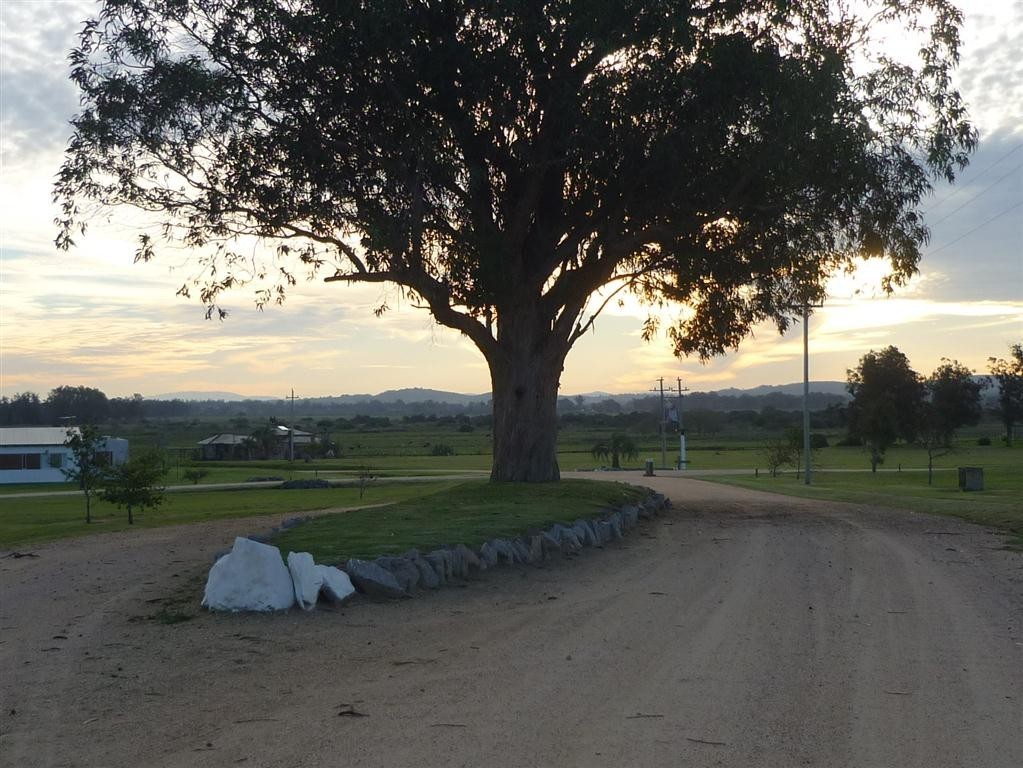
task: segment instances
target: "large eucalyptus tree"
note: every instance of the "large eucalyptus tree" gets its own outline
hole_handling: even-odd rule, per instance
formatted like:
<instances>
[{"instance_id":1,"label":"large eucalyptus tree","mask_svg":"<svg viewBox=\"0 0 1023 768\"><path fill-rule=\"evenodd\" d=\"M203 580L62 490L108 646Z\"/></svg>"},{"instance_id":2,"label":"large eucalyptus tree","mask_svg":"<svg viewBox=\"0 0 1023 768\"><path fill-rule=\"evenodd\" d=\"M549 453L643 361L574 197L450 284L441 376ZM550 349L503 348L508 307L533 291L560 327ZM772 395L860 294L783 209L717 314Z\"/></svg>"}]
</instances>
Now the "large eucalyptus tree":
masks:
<instances>
[{"instance_id":1,"label":"large eucalyptus tree","mask_svg":"<svg viewBox=\"0 0 1023 768\"><path fill-rule=\"evenodd\" d=\"M918 207L935 177L953 178L976 141L949 75L957 61L959 13L947 0L866 0L857 3L793 0L105 0L71 55L72 77L81 92L81 108L54 193L63 206L58 244L68 248L96 207L130 206L157 214L167 240L182 242L202 256L183 293L197 290L209 316L222 315L221 292L254 280L257 303L280 301L303 268L336 283L389 283L474 342L489 363L494 391L494 480L539 481L557 479L555 412L559 379L567 353L616 291L627 290L654 304L674 301L692 309L666 331L676 353L710 356L738 344L754 324L770 318L785 328L795 303L820 299L826 276L861 255L888 258L896 283L914 271L927 233ZM163 240L143 233L136 258L151 259ZM267 244L267 262L252 269L250 244L247 237ZM905 55L880 49L885 35L909 44Z\"/></svg>"}]
</instances>

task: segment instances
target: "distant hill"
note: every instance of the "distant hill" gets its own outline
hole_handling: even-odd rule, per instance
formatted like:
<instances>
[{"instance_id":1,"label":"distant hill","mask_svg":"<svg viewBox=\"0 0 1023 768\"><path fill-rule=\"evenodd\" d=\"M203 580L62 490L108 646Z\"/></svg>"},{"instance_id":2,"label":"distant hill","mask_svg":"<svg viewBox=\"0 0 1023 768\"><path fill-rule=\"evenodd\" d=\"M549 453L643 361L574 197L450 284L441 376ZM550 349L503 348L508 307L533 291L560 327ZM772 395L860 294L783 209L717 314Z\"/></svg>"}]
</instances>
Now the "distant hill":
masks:
<instances>
[{"instance_id":1,"label":"distant hill","mask_svg":"<svg viewBox=\"0 0 1023 768\"><path fill-rule=\"evenodd\" d=\"M361 403L387 404L438 403L458 406L481 405L491 400L491 393L468 394L425 388L412 387L385 391L375 394L364 393L314 397L298 397L299 402L312 402L350 406ZM729 388L718 390L685 392L686 398L712 396L718 398L755 398L774 395L802 396L802 382L782 385L763 385L747 389ZM285 396L247 396L225 391L180 391L153 396L145 399L161 400L242 402L247 401L285 401ZM586 405L609 400L614 400L624 405L634 400L642 400L655 395L650 392L617 394L600 391L595 391L581 394L561 396L573 400L581 400ZM810 383L810 394L837 396L845 399L849 397L844 382L832 381L816 381Z\"/></svg>"},{"instance_id":2,"label":"distant hill","mask_svg":"<svg viewBox=\"0 0 1023 768\"><path fill-rule=\"evenodd\" d=\"M206 401L223 401L236 402L252 400L268 400L283 399L269 396L247 396L236 393L223 391L179 391L177 392L165 393L147 397L144 399L161 400Z\"/></svg>"},{"instance_id":3,"label":"distant hill","mask_svg":"<svg viewBox=\"0 0 1023 768\"><path fill-rule=\"evenodd\" d=\"M475 394L464 394L421 388L405 388L401 389L384 391L372 398L384 402L396 402L400 400L407 403L431 401L461 405L491 401L491 393Z\"/></svg>"},{"instance_id":4,"label":"distant hill","mask_svg":"<svg viewBox=\"0 0 1023 768\"><path fill-rule=\"evenodd\" d=\"M717 390L715 394L722 396L739 396L746 395L757 396L777 393L802 396L803 390L803 382L782 385L763 385L747 389L730 388ZM835 395L840 395L848 398L848 393L845 382L835 381L811 381L808 390L812 393Z\"/></svg>"}]
</instances>

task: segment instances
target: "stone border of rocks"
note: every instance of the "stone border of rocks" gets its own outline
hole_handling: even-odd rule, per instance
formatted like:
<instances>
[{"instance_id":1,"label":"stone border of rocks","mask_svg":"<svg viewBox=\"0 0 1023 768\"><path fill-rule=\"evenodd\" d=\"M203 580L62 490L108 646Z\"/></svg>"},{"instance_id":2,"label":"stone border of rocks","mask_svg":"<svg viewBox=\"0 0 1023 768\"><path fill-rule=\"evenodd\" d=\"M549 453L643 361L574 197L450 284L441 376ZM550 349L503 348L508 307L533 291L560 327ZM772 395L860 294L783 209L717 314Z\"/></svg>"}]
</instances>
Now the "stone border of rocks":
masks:
<instances>
[{"instance_id":1,"label":"stone border of rocks","mask_svg":"<svg viewBox=\"0 0 1023 768\"><path fill-rule=\"evenodd\" d=\"M474 574L492 569L499 565L532 564L555 555L573 555L588 547L599 547L622 538L643 519L650 519L670 507L670 501L660 493L653 493L638 504L628 504L591 519L579 519L570 524L557 523L546 529L533 529L518 537L510 539L497 538L484 542L477 550L458 543L423 553L414 548L399 556L381 556L372 561L352 559L337 566L347 573L357 591L370 597L392 599L411 597L418 590L430 590L465 580Z\"/></svg>"},{"instance_id":2,"label":"stone border of rocks","mask_svg":"<svg viewBox=\"0 0 1023 768\"><path fill-rule=\"evenodd\" d=\"M313 608L321 591L334 602L346 599L353 591L375 599L411 598L417 591L437 589L449 584L461 583L473 575L502 565L531 564L556 556L573 555L588 547L598 547L619 540L643 519L650 519L670 507L670 501L661 494L652 492L638 504L627 504L590 519L580 518L570 524L556 523L546 529L532 529L512 539L494 538L473 549L462 543L441 547L424 554L415 548L399 556L387 555L371 560L351 559L334 567L314 564L309 553L289 553L286 568L279 548L267 544L270 536L254 534L237 539L234 549L216 554L209 576L203 603L212 610L283 610L296 602L307 610ZM297 526L312 517L294 517L273 528L271 533Z\"/></svg>"}]
</instances>

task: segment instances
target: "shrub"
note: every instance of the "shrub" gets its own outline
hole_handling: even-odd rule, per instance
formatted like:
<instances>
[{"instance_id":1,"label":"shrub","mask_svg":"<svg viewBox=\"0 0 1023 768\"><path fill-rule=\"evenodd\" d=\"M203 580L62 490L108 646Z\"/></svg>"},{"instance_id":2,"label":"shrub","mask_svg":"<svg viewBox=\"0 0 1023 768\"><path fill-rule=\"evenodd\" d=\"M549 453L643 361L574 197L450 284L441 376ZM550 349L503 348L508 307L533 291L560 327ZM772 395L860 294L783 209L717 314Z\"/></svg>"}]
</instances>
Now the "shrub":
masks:
<instances>
[{"instance_id":1,"label":"shrub","mask_svg":"<svg viewBox=\"0 0 1023 768\"><path fill-rule=\"evenodd\" d=\"M991 438L985 436L978 438L977 443L978 446L990 446L992 443Z\"/></svg>"},{"instance_id":2,"label":"shrub","mask_svg":"<svg viewBox=\"0 0 1023 768\"><path fill-rule=\"evenodd\" d=\"M433 445L431 451L431 455L436 456L451 456L455 454L454 448L447 444L440 443Z\"/></svg>"},{"instance_id":3,"label":"shrub","mask_svg":"<svg viewBox=\"0 0 1023 768\"><path fill-rule=\"evenodd\" d=\"M197 484L209 474L208 470L199 468L191 468L183 472L183 477L194 484Z\"/></svg>"}]
</instances>

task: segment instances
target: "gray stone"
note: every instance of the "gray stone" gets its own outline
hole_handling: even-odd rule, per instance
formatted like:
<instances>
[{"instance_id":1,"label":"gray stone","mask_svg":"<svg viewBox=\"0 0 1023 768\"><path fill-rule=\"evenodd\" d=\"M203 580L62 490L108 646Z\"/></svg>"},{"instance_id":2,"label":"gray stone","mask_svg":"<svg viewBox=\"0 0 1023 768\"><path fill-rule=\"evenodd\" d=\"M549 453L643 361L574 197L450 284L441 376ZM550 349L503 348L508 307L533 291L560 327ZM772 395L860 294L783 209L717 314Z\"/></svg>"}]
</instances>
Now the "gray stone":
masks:
<instances>
[{"instance_id":1,"label":"gray stone","mask_svg":"<svg viewBox=\"0 0 1023 768\"><path fill-rule=\"evenodd\" d=\"M427 554L426 558L434 568L438 575L443 574L444 580L449 582L455 577L453 569L453 564L448 549L436 549Z\"/></svg>"},{"instance_id":2,"label":"gray stone","mask_svg":"<svg viewBox=\"0 0 1023 768\"><path fill-rule=\"evenodd\" d=\"M393 574L376 563L357 559L351 559L345 564L345 569L357 590L371 597L393 599L408 596Z\"/></svg>"},{"instance_id":3,"label":"gray stone","mask_svg":"<svg viewBox=\"0 0 1023 768\"><path fill-rule=\"evenodd\" d=\"M574 554L578 552L582 549L582 545L575 533L573 529L563 527L560 532L560 537L561 551L566 554Z\"/></svg>"},{"instance_id":4,"label":"gray stone","mask_svg":"<svg viewBox=\"0 0 1023 768\"><path fill-rule=\"evenodd\" d=\"M451 565L451 570L453 578L463 579L467 578L469 571L468 565L461 551L456 548L446 549L446 556L448 561Z\"/></svg>"},{"instance_id":5,"label":"gray stone","mask_svg":"<svg viewBox=\"0 0 1023 768\"><path fill-rule=\"evenodd\" d=\"M479 558L481 562L486 564L487 568L491 568L497 565L498 561L498 554L496 550L491 544L490 542L486 542L480 547L479 554Z\"/></svg>"},{"instance_id":6,"label":"gray stone","mask_svg":"<svg viewBox=\"0 0 1023 768\"><path fill-rule=\"evenodd\" d=\"M543 531L540 535L542 551L544 555L554 552L560 553L561 549L561 545L560 538L548 531Z\"/></svg>"},{"instance_id":7,"label":"gray stone","mask_svg":"<svg viewBox=\"0 0 1023 768\"><path fill-rule=\"evenodd\" d=\"M607 544L615 538L613 526L608 520L600 520L596 522L596 530L600 539L601 545Z\"/></svg>"},{"instance_id":8,"label":"gray stone","mask_svg":"<svg viewBox=\"0 0 1023 768\"><path fill-rule=\"evenodd\" d=\"M529 550L525 542L520 538L512 541L511 545L515 554L516 562L524 564L530 562L529 557Z\"/></svg>"},{"instance_id":9,"label":"gray stone","mask_svg":"<svg viewBox=\"0 0 1023 768\"><path fill-rule=\"evenodd\" d=\"M618 512L614 512L608 518L608 522L611 524L614 537L617 540L623 538L623 531L621 514Z\"/></svg>"},{"instance_id":10,"label":"gray stone","mask_svg":"<svg viewBox=\"0 0 1023 768\"><path fill-rule=\"evenodd\" d=\"M493 548L497 553L499 560L507 564L514 564L516 560L515 552L510 542L504 539L493 539L490 543Z\"/></svg>"},{"instance_id":11,"label":"gray stone","mask_svg":"<svg viewBox=\"0 0 1023 768\"><path fill-rule=\"evenodd\" d=\"M535 534L528 537L527 550L528 548L527 563L533 563L538 562L542 560L544 556L543 539L542 534Z\"/></svg>"},{"instance_id":12,"label":"gray stone","mask_svg":"<svg viewBox=\"0 0 1023 768\"><path fill-rule=\"evenodd\" d=\"M315 565L321 576L322 582L320 593L332 602L342 602L353 595L355 590L348 575L334 566Z\"/></svg>"},{"instance_id":13,"label":"gray stone","mask_svg":"<svg viewBox=\"0 0 1023 768\"><path fill-rule=\"evenodd\" d=\"M459 544L454 548L460 555L469 570L475 569L480 570L480 561L475 552L463 544Z\"/></svg>"},{"instance_id":14,"label":"gray stone","mask_svg":"<svg viewBox=\"0 0 1023 768\"><path fill-rule=\"evenodd\" d=\"M572 526L572 530L582 546L593 546L588 540L586 525L584 525L582 520L576 520Z\"/></svg>"},{"instance_id":15,"label":"gray stone","mask_svg":"<svg viewBox=\"0 0 1023 768\"><path fill-rule=\"evenodd\" d=\"M633 505L624 505L620 511L624 529L630 529L634 527L638 524L639 514L639 508Z\"/></svg>"},{"instance_id":16,"label":"gray stone","mask_svg":"<svg viewBox=\"0 0 1023 768\"><path fill-rule=\"evenodd\" d=\"M436 550L425 555L423 558L429 565L441 585L448 583L451 580L448 574L450 569L447 563L447 557L441 550Z\"/></svg>"},{"instance_id":17,"label":"gray stone","mask_svg":"<svg viewBox=\"0 0 1023 768\"><path fill-rule=\"evenodd\" d=\"M437 589L441 584L441 580L429 562L424 557L419 557L411 561L419 571L419 585L426 589Z\"/></svg>"},{"instance_id":18,"label":"gray stone","mask_svg":"<svg viewBox=\"0 0 1023 768\"><path fill-rule=\"evenodd\" d=\"M419 571L412 561L408 560L403 557L383 556L377 558L375 562L383 568L391 573L405 591L410 593L418 586L419 578Z\"/></svg>"}]
</instances>

